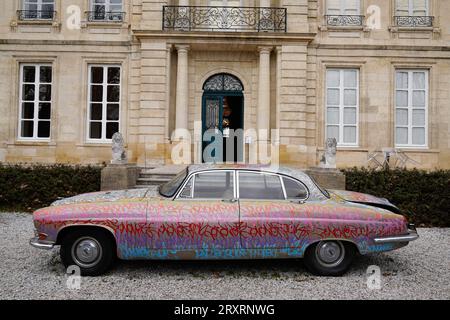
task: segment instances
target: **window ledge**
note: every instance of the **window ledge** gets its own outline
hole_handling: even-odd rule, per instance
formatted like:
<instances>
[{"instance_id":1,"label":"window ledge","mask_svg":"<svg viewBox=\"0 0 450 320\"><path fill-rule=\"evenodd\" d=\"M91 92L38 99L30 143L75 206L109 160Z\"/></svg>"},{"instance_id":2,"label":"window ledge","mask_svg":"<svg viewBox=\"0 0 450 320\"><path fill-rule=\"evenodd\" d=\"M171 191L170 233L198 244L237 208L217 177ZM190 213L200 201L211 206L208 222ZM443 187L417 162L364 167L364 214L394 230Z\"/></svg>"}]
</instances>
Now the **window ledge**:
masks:
<instances>
[{"instance_id":1,"label":"window ledge","mask_svg":"<svg viewBox=\"0 0 450 320\"><path fill-rule=\"evenodd\" d=\"M99 28L112 28L123 29L128 28L128 23L125 21L109 22L111 21L85 21L83 25L84 28L94 27Z\"/></svg>"},{"instance_id":2,"label":"window ledge","mask_svg":"<svg viewBox=\"0 0 450 320\"><path fill-rule=\"evenodd\" d=\"M440 153L440 150L436 149L430 149L426 147L421 148L419 147L397 147L396 149L399 151L407 153Z\"/></svg>"},{"instance_id":3,"label":"window ledge","mask_svg":"<svg viewBox=\"0 0 450 320\"><path fill-rule=\"evenodd\" d=\"M58 145L56 143L56 142L51 141L39 140L18 140L12 143L8 143L7 146L48 146L50 147Z\"/></svg>"},{"instance_id":4,"label":"window ledge","mask_svg":"<svg viewBox=\"0 0 450 320\"><path fill-rule=\"evenodd\" d=\"M409 27L401 26L403 27L395 26L391 26L387 29L392 32L418 32L416 31L429 32L440 33L440 28L434 27Z\"/></svg>"},{"instance_id":5,"label":"window ledge","mask_svg":"<svg viewBox=\"0 0 450 320\"><path fill-rule=\"evenodd\" d=\"M319 25L319 30L324 31L365 31L365 26L335 26L325 25L321 25L320 27Z\"/></svg>"}]
</instances>

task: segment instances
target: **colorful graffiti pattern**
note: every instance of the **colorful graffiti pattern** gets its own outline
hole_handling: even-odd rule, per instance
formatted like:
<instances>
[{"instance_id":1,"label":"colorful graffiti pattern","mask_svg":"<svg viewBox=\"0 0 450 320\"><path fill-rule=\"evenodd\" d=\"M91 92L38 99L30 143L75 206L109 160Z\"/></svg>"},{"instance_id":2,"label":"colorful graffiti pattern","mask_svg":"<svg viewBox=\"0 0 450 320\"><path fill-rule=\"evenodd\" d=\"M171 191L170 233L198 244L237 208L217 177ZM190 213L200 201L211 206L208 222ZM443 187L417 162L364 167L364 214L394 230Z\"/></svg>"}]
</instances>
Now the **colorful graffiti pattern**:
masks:
<instances>
[{"instance_id":1,"label":"colorful graffiti pattern","mask_svg":"<svg viewBox=\"0 0 450 320\"><path fill-rule=\"evenodd\" d=\"M113 202L95 193L96 201L70 201L39 210L34 215L35 226L38 231L47 234L49 240L56 241L58 233L67 226L100 226L111 231L116 239L118 257L126 260L139 259L254 259L302 257L306 249L311 243L328 239L338 239L355 243L362 254L393 250L405 244L376 245L372 238L405 234L407 230L405 219L386 210L369 206L329 199L298 204L287 201L240 201L240 203L225 203L221 201L174 201L160 197L147 197L142 193L137 193L138 197L125 196L121 199L117 194Z\"/></svg>"}]
</instances>

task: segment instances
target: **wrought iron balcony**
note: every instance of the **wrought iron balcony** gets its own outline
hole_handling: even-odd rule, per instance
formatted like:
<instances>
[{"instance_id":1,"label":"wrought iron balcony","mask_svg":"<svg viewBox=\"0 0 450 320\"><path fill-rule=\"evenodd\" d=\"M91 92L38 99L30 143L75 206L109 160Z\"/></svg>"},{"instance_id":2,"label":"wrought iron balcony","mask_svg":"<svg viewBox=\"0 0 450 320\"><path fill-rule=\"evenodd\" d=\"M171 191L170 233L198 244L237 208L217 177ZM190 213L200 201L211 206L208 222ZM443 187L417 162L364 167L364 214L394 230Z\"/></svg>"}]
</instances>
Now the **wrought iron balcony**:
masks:
<instances>
[{"instance_id":1,"label":"wrought iron balcony","mask_svg":"<svg viewBox=\"0 0 450 320\"><path fill-rule=\"evenodd\" d=\"M364 16L360 15L327 15L325 16L327 25L332 26L362 26L363 24Z\"/></svg>"},{"instance_id":2,"label":"wrought iron balcony","mask_svg":"<svg viewBox=\"0 0 450 320\"><path fill-rule=\"evenodd\" d=\"M52 11L44 10L40 11L36 10L18 10L17 13L19 21L36 20L51 21L55 19L56 15L56 11Z\"/></svg>"},{"instance_id":3,"label":"wrought iron balcony","mask_svg":"<svg viewBox=\"0 0 450 320\"><path fill-rule=\"evenodd\" d=\"M286 8L255 7L230 7L208 6L163 6L163 30L192 31L230 31L277 32L287 32L287 12Z\"/></svg>"},{"instance_id":4,"label":"wrought iron balcony","mask_svg":"<svg viewBox=\"0 0 450 320\"><path fill-rule=\"evenodd\" d=\"M114 12L94 11L89 11L87 12L86 13L88 22L121 22L123 21L125 16L125 12Z\"/></svg>"},{"instance_id":5,"label":"wrought iron balcony","mask_svg":"<svg viewBox=\"0 0 450 320\"><path fill-rule=\"evenodd\" d=\"M432 27L433 25L434 17L432 16L395 16L395 18L396 26L401 27Z\"/></svg>"}]
</instances>

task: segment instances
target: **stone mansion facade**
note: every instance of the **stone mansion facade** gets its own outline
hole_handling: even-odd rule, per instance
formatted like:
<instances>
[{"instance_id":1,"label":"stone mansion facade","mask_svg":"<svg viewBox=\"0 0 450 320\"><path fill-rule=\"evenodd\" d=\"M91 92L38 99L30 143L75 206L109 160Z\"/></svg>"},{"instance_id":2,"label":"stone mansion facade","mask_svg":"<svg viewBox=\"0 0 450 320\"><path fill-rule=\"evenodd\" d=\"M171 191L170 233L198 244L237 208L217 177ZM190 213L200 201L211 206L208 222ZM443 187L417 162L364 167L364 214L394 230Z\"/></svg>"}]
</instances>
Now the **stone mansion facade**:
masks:
<instances>
[{"instance_id":1,"label":"stone mansion facade","mask_svg":"<svg viewBox=\"0 0 450 320\"><path fill-rule=\"evenodd\" d=\"M421 168L450 168L450 5L450 1L444 0L8 0L0 2L0 162L18 163L25 162L97 164L111 160L111 136L119 130L124 136L129 160L141 166L171 164L172 133L177 127L192 131L192 161L201 162L204 144L197 133L209 129L279 129L280 163L304 167L317 166L326 138L335 137L338 143L338 167L365 166L370 152L388 147L400 150L419 163ZM240 144L252 144L251 140L243 139Z\"/></svg>"}]
</instances>

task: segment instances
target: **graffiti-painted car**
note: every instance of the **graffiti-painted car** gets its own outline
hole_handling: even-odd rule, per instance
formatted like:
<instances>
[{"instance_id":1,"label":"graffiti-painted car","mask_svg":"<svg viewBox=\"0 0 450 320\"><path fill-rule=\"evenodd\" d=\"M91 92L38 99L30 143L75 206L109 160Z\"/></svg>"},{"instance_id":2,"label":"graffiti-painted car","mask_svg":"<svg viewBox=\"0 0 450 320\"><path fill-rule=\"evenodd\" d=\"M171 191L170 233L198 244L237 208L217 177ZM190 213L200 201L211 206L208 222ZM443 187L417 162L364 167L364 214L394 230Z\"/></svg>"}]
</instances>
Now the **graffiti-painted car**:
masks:
<instances>
[{"instance_id":1,"label":"graffiti-painted car","mask_svg":"<svg viewBox=\"0 0 450 320\"><path fill-rule=\"evenodd\" d=\"M284 168L272 169L238 165L232 166L190 166L165 185L156 188L105 192L86 194L57 201L47 208L34 212L36 235L30 242L35 248L50 249L59 245L62 262L67 266L74 265L79 266L83 275L95 276L104 273L111 265L115 257L126 260L159 259L201 260L222 259L261 259L304 258L305 264L310 271L319 275L337 276L345 273L356 253L367 254L393 250L403 247L418 237L417 231L400 213L399 209L387 200L364 194L345 191L325 190L318 186L311 177L299 170Z\"/></svg>"}]
</instances>

